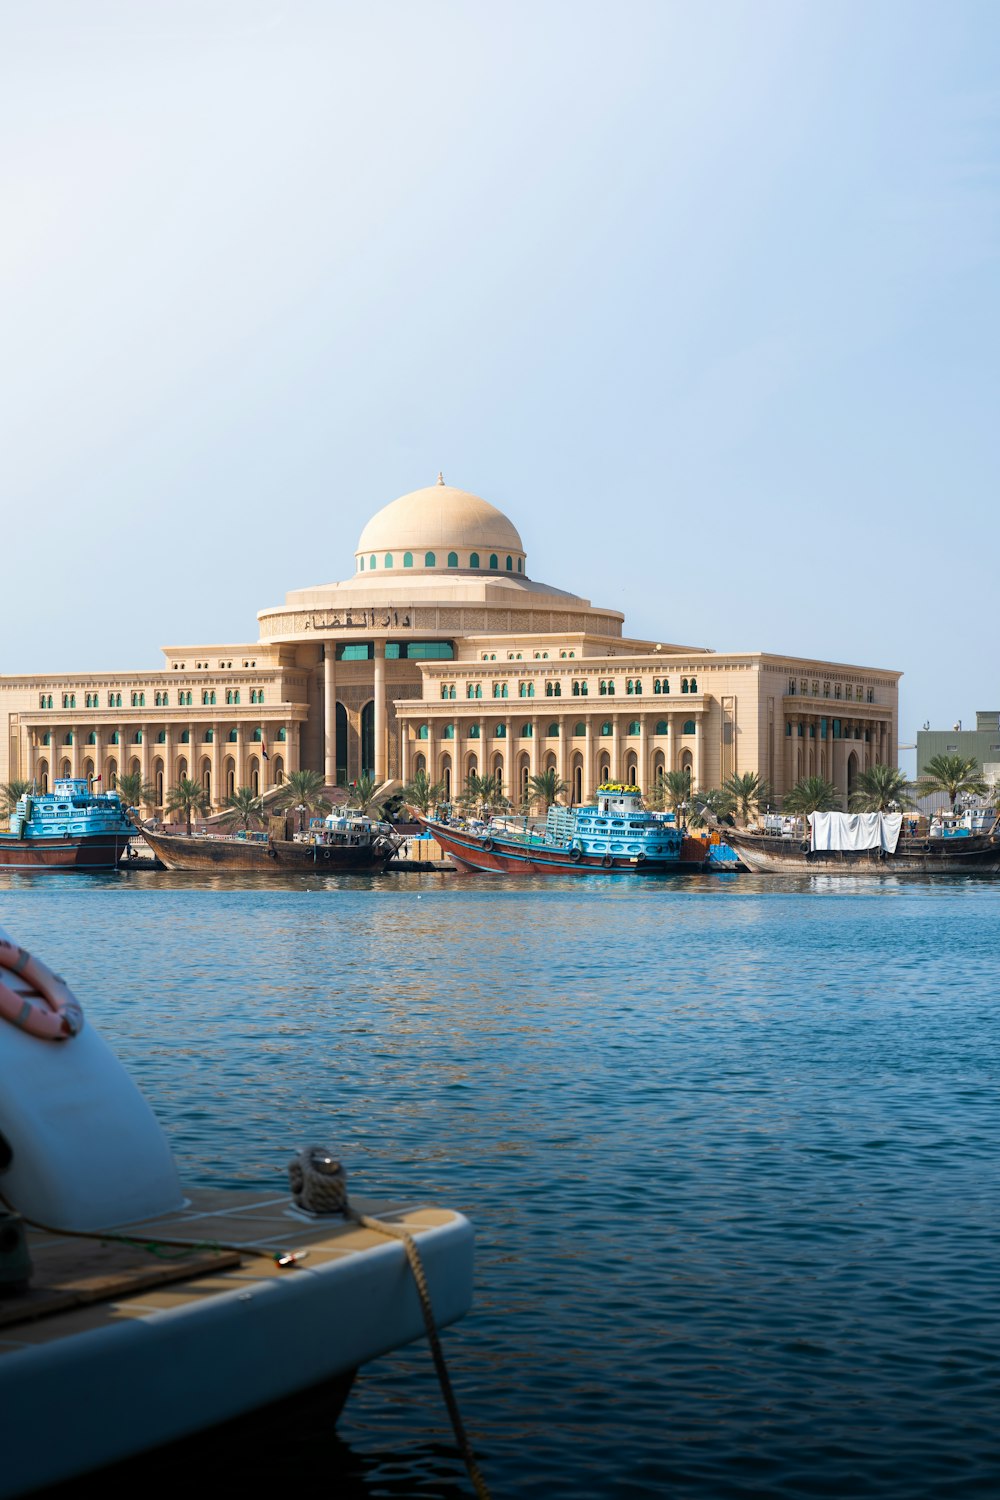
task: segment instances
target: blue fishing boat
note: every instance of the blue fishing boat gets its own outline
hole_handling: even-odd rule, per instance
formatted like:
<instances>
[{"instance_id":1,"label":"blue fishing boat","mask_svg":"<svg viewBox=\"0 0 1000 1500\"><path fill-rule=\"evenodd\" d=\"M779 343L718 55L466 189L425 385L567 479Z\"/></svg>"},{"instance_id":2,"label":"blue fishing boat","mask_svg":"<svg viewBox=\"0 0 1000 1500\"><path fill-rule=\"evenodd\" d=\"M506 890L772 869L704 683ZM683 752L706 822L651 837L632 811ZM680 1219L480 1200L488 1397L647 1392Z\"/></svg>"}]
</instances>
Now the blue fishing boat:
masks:
<instances>
[{"instance_id":1,"label":"blue fishing boat","mask_svg":"<svg viewBox=\"0 0 1000 1500\"><path fill-rule=\"evenodd\" d=\"M52 793L26 793L19 798L9 820L8 831L0 830L0 869L47 869L62 870L115 868L136 831L116 791L94 795L86 779L65 778L55 780Z\"/></svg>"},{"instance_id":2,"label":"blue fishing boat","mask_svg":"<svg viewBox=\"0 0 1000 1500\"><path fill-rule=\"evenodd\" d=\"M550 806L544 828L518 827L501 822L421 818L421 822L461 869L502 873L660 874L703 865L682 860L682 831L644 807L639 786L605 782L598 787L596 804L571 808Z\"/></svg>"}]
</instances>

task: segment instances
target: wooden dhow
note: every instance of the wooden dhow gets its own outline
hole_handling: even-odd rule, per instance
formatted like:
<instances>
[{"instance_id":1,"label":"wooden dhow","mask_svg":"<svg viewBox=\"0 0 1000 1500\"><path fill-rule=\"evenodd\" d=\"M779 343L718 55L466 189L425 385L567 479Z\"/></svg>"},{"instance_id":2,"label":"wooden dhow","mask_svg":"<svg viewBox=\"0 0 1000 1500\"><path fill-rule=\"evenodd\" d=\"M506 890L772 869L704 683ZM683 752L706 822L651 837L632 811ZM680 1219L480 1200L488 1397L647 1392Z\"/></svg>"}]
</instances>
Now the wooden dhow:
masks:
<instances>
[{"instance_id":1,"label":"wooden dhow","mask_svg":"<svg viewBox=\"0 0 1000 1500\"><path fill-rule=\"evenodd\" d=\"M865 816L882 819L881 835L866 847L822 847L816 836L816 815L810 815L810 836L804 839L800 833L719 828L720 836L734 849L743 865L751 872L769 874L821 873L826 874L1000 874L1000 824L991 811L987 817L970 815L966 823L945 821L924 833L902 831L900 815L827 814L819 816L850 822ZM891 818L888 838L884 828Z\"/></svg>"},{"instance_id":2,"label":"wooden dhow","mask_svg":"<svg viewBox=\"0 0 1000 1500\"><path fill-rule=\"evenodd\" d=\"M299 838L280 838L265 834L190 834L167 833L142 825L140 833L152 851L169 870L187 871L277 874L366 874L383 872L396 856L404 841L386 824L373 822L366 818L330 817Z\"/></svg>"}]
</instances>

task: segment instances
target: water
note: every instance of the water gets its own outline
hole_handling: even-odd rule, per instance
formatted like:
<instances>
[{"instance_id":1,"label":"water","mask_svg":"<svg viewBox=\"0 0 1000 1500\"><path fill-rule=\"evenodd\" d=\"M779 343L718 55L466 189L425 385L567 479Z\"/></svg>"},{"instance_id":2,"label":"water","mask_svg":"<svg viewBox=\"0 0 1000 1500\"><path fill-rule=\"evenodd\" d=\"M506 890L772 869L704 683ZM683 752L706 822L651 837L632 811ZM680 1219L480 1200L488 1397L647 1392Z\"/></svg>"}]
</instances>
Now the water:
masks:
<instances>
[{"instance_id":1,"label":"water","mask_svg":"<svg viewBox=\"0 0 1000 1500\"><path fill-rule=\"evenodd\" d=\"M0 923L66 975L156 1107L188 1178L204 1183L272 1184L297 1146L317 1138L343 1155L355 1193L412 1194L465 1210L477 1226L477 1292L473 1314L444 1337L458 1397L494 1496L992 1496L1000 1491L1000 1275L998 1271L998 885L972 879L930 882L842 878L593 881L391 876L364 882L227 880L131 872L123 876L0 878ZM234 1492L296 1482L306 1495L451 1497L468 1494L425 1347L368 1366L332 1436L321 1403L303 1403L301 1422L199 1459ZM153 1467L146 1460L104 1493L129 1492Z\"/></svg>"}]
</instances>

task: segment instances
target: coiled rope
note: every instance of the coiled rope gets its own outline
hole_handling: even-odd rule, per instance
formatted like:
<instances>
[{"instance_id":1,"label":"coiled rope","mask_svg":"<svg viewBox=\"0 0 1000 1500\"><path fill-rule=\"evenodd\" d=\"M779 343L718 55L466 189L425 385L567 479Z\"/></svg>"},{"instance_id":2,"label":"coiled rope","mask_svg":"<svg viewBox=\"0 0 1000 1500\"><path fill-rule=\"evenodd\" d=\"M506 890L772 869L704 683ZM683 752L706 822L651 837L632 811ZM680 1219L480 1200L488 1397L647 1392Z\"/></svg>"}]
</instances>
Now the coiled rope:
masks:
<instances>
[{"instance_id":1,"label":"coiled rope","mask_svg":"<svg viewBox=\"0 0 1000 1500\"><path fill-rule=\"evenodd\" d=\"M335 1215L344 1217L372 1231L402 1241L417 1291L426 1333L436 1371L457 1444L476 1494L482 1500L490 1500L490 1494L481 1472L459 1410L436 1326L427 1278L414 1237L405 1228L359 1212L350 1205L344 1170L341 1163L322 1147L310 1147L302 1151L289 1164L289 1176L294 1202L304 1211L317 1216Z\"/></svg>"}]
</instances>

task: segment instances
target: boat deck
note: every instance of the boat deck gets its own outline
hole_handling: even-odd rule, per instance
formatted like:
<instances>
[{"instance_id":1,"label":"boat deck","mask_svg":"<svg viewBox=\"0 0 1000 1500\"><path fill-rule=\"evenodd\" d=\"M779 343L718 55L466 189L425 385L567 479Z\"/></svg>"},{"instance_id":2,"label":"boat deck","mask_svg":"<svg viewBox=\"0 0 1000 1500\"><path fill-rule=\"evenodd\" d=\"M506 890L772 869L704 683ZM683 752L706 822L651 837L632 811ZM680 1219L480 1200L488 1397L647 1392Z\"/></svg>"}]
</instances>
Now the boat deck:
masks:
<instances>
[{"instance_id":1,"label":"boat deck","mask_svg":"<svg viewBox=\"0 0 1000 1500\"><path fill-rule=\"evenodd\" d=\"M126 1244L115 1238L65 1236L32 1229L27 1233L34 1272L29 1291L0 1301L0 1355L119 1324L122 1320L149 1318L278 1277L288 1278L331 1262L357 1258L393 1242L384 1235L339 1218L315 1219L295 1209L288 1194L238 1189L197 1189L190 1193L188 1206L177 1213L115 1231L137 1242ZM457 1221L460 1216L448 1210L358 1199L353 1205L361 1212L402 1226L419 1238L423 1231ZM275 1253L309 1250L300 1266L279 1267L274 1260ZM191 1252L164 1241L190 1243Z\"/></svg>"}]
</instances>

